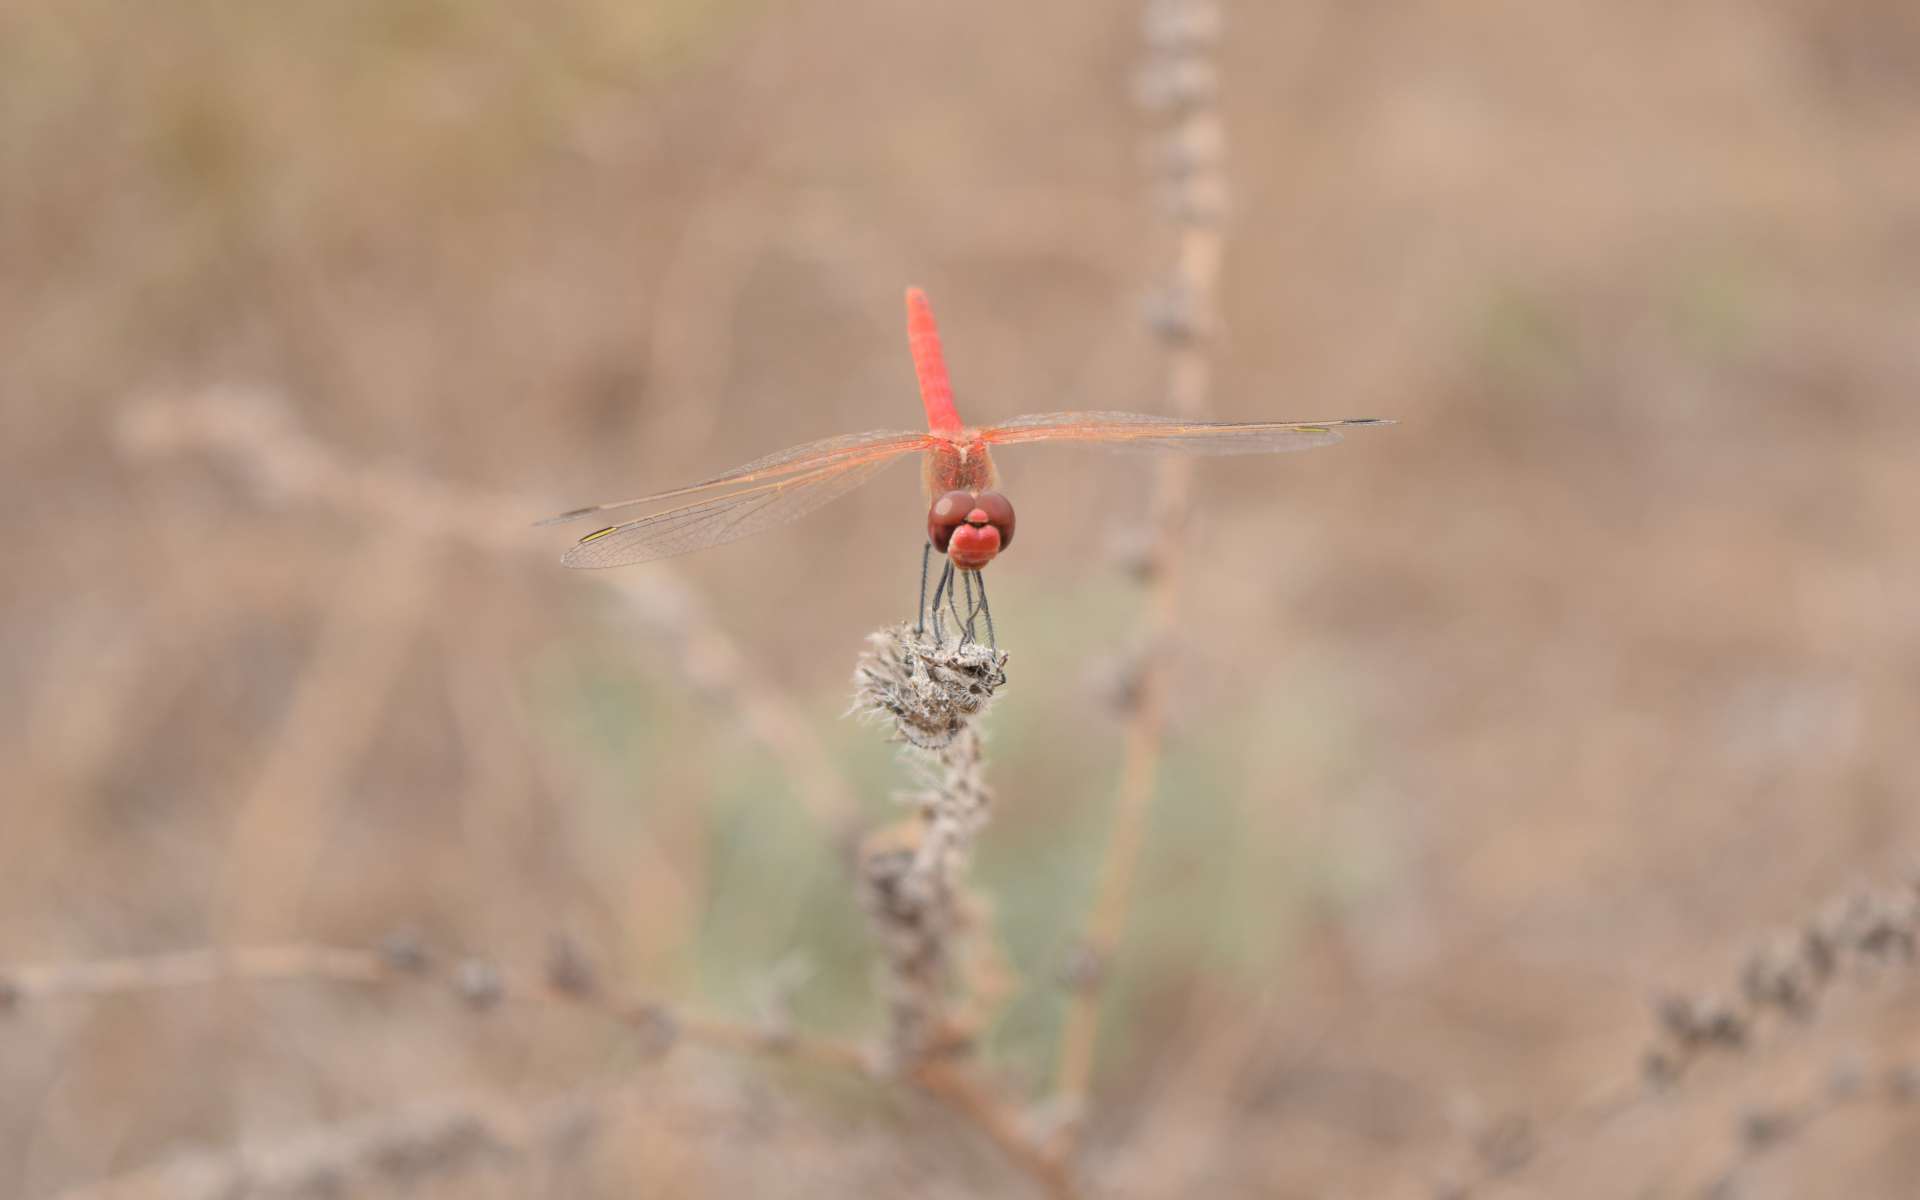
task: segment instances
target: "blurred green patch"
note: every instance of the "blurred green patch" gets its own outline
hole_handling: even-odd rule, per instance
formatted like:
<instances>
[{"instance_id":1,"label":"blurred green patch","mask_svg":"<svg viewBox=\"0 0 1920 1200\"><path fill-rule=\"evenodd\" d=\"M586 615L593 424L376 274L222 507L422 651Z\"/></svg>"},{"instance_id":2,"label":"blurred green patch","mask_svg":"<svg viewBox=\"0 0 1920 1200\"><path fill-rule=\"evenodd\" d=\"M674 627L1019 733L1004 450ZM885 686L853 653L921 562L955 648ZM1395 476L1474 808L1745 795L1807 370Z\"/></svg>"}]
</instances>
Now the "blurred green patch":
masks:
<instances>
[{"instance_id":1,"label":"blurred green patch","mask_svg":"<svg viewBox=\"0 0 1920 1200\"><path fill-rule=\"evenodd\" d=\"M1685 346L1704 357L1721 358L1747 349L1759 331L1764 298L1772 289L1755 251L1741 246L1714 244L1675 256L1661 290L1662 323Z\"/></svg>"},{"instance_id":2,"label":"blurred green patch","mask_svg":"<svg viewBox=\"0 0 1920 1200\"><path fill-rule=\"evenodd\" d=\"M1178 724L1162 767L1127 932L1104 1001L1109 1010L1103 1060L1125 1061L1169 1000L1196 981L1254 993L1284 974L1305 916L1372 893L1392 856L1367 822L1327 821L1328 797L1355 786L1359 700L1340 694L1336 664L1315 665L1303 652L1259 703ZM569 649L543 700L570 747L592 758L601 784L588 822L615 841L674 807L703 828L698 925L679 992L717 1010L746 1014L778 965L796 956L811 970L793 996L794 1014L807 1028L861 1034L876 1028L872 946L847 872L773 756L738 732L721 706L677 695L672 669L586 643ZM1116 712L1097 693L1089 665L1126 642L1139 598L1104 579L1065 589L1010 578L999 597L1011 679L986 720L995 811L976 854L973 878L1013 977L987 1039L995 1061L1029 1067L1052 1060L1063 1010L1059 973L1080 936L1109 836L1123 727ZM881 727L841 717L848 699L834 687L802 704L860 798L863 828L876 828L906 815L893 798L914 788L914 777Z\"/></svg>"},{"instance_id":3,"label":"blurred green patch","mask_svg":"<svg viewBox=\"0 0 1920 1200\"><path fill-rule=\"evenodd\" d=\"M1766 300L1776 290L1758 249L1735 240L1706 238L1674 247L1651 262L1622 264L1616 275L1557 293L1541 283L1497 286L1484 301L1468 340L1474 362L1495 385L1508 385L1516 392L1552 392L1574 387L1604 358L1663 353L1712 362L1743 352L1758 334Z\"/></svg>"},{"instance_id":4,"label":"blurred green patch","mask_svg":"<svg viewBox=\"0 0 1920 1200\"><path fill-rule=\"evenodd\" d=\"M1498 289L1483 305L1472 341L1480 369L1498 381L1521 388L1560 384L1569 381L1578 371L1576 336L1560 310L1546 298L1519 288Z\"/></svg>"},{"instance_id":5,"label":"blurred green patch","mask_svg":"<svg viewBox=\"0 0 1920 1200\"><path fill-rule=\"evenodd\" d=\"M581 831L580 853L614 859L596 878L621 875L623 854L629 863L644 857L621 848L635 838L654 837L658 849L681 862L697 885L688 957L678 979L654 981L713 1010L747 1014L779 964L798 957L807 967L807 981L794 995L796 1014L817 1028L844 1027L871 1004L864 925L842 863L779 761L744 734L718 705L685 693L668 663L652 669L646 658L593 638L556 651L536 687L536 704L560 753L578 756L591 783L573 816Z\"/></svg>"}]
</instances>

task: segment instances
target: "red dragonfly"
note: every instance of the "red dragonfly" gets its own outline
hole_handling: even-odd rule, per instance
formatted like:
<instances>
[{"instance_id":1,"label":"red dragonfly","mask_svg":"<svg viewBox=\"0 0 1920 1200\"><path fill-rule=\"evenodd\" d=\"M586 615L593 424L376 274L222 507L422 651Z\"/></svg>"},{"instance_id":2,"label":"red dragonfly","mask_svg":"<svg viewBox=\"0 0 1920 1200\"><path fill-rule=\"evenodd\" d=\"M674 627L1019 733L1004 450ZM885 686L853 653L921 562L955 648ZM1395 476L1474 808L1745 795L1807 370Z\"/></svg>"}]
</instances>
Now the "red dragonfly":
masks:
<instances>
[{"instance_id":1,"label":"red dragonfly","mask_svg":"<svg viewBox=\"0 0 1920 1200\"><path fill-rule=\"evenodd\" d=\"M974 585L980 585L979 611L985 611L983 568L1011 544L1016 524L1012 504L996 489L997 473L988 447L1045 441L1086 442L1121 448L1201 454L1271 453L1334 444L1346 428L1391 423L1377 418L1298 422L1198 422L1157 415L1105 412L1071 412L1030 415L987 427L965 427L958 415L932 311L923 291L911 287L906 294L909 343L928 425L925 432L879 431L830 438L787 449L695 484L633 499L571 510L540 523L564 522L625 509L671 507L589 532L562 556L564 565L583 569L622 566L690 552L757 534L798 519L859 486L884 467L906 455L920 453L929 506L922 578L923 618L928 555L936 550L948 558L934 601L934 614L957 582L966 585L971 610ZM955 620L970 632L972 613L964 620Z\"/></svg>"}]
</instances>

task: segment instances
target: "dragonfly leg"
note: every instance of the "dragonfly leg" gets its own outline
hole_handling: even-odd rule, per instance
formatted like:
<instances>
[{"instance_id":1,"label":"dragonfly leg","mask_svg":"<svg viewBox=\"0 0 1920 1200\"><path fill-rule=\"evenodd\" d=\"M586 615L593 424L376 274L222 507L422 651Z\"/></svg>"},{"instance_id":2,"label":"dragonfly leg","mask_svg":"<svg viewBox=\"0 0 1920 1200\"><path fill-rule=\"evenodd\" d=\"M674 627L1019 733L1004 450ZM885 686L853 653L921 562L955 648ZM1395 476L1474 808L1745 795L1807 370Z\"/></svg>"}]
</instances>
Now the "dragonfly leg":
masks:
<instances>
[{"instance_id":1,"label":"dragonfly leg","mask_svg":"<svg viewBox=\"0 0 1920 1200\"><path fill-rule=\"evenodd\" d=\"M941 603L951 584L954 570L952 563L947 561L937 583L929 611L931 617L936 643L944 643L944 638L941 617Z\"/></svg>"},{"instance_id":2,"label":"dragonfly leg","mask_svg":"<svg viewBox=\"0 0 1920 1200\"><path fill-rule=\"evenodd\" d=\"M958 603L959 582L953 580L952 576L956 569L950 560L948 567L948 585L946 591L946 597L949 610L954 619L956 634L962 645L965 641L965 621L960 614ZM960 572L963 576L968 573Z\"/></svg>"},{"instance_id":3,"label":"dragonfly leg","mask_svg":"<svg viewBox=\"0 0 1920 1200\"><path fill-rule=\"evenodd\" d=\"M979 611L974 595L973 582L978 572L967 571L962 574L962 582L966 595L966 613L962 629L961 640L963 645L975 638L975 621Z\"/></svg>"},{"instance_id":4,"label":"dragonfly leg","mask_svg":"<svg viewBox=\"0 0 1920 1200\"><path fill-rule=\"evenodd\" d=\"M916 613L915 635L919 636L924 632L925 620L927 614L926 593L931 550L932 546L930 542L923 546L922 568L920 579L919 601Z\"/></svg>"},{"instance_id":5,"label":"dragonfly leg","mask_svg":"<svg viewBox=\"0 0 1920 1200\"><path fill-rule=\"evenodd\" d=\"M984 571L976 573L976 579L979 589L979 612L984 618L986 624L990 649L997 651L997 639L987 599L987 594L984 582Z\"/></svg>"}]
</instances>

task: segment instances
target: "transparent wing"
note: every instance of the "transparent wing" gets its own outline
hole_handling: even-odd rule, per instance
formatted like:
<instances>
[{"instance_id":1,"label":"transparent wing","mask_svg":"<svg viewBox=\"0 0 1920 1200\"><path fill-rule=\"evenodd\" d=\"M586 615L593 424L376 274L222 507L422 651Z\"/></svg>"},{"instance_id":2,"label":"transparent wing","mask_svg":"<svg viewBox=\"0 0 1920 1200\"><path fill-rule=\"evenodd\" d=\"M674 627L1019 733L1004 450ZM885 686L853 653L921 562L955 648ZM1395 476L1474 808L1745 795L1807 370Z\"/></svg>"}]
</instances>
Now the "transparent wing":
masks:
<instances>
[{"instance_id":1,"label":"transparent wing","mask_svg":"<svg viewBox=\"0 0 1920 1200\"><path fill-rule=\"evenodd\" d=\"M600 568L627 565L681 554L751 536L802 517L859 486L886 465L898 460L903 451L896 449L820 467L811 472L747 486L730 493L692 503L589 533L561 557L566 566L579 568Z\"/></svg>"},{"instance_id":2,"label":"transparent wing","mask_svg":"<svg viewBox=\"0 0 1920 1200\"><path fill-rule=\"evenodd\" d=\"M1117 449L1154 450L1213 455L1286 452L1333 444L1341 440L1343 431L1356 427L1393 424L1389 419L1363 418L1310 422L1196 422L1163 415L1104 412L1069 412L1029 415L980 431L983 440L998 445L1045 441L1078 441L1102 444Z\"/></svg>"},{"instance_id":3,"label":"transparent wing","mask_svg":"<svg viewBox=\"0 0 1920 1200\"><path fill-rule=\"evenodd\" d=\"M711 489L806 474L826 468L865 462L872 454L890 457L925 448L931 439L927 433L883 430L819 440L775 453L696 484L631 499L573 509L535 523L542 526L563 523L626 508L654 504Z\"/></svg>"}]
</instances>

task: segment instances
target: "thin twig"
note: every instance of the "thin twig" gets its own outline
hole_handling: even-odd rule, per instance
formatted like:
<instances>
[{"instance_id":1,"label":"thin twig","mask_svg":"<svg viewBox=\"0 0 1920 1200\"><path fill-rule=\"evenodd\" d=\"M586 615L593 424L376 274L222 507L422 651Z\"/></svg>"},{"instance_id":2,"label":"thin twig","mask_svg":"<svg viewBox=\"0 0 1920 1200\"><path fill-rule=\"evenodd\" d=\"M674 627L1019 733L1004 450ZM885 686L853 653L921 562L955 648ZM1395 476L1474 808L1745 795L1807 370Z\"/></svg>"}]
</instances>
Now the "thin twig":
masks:
<instances>
[{"instance_id":1,"label":"thin twig","mask_svg":"<svg viewBox=\"0 0 1920 1200\"><path fill-rule=\"evenodd\" d=\"M202 949L71 963L0 967L0 1012L42 1002L208 986L219 983L322 982L371 985L437 982L474 1010L486 1010L506 1000L560 1002L637 1029L666 1046L681 1038L714 1048L789 1059L869 1075L871 1057L860 1045L835 1039L797 1036L787 1030L769 1030L680 1010L658 1002L605 993L569 959L556 961L544 972L507 972L476 958L457 962L447 972L435 972L426 951L401 938L379 950L304 944Z\"/></svg>"},{"instance_id":2,"label":"thin twig","mask_svg":"<svg viewBox=\"0 0 1920 1200\"><path fill-rule=\"evenodd\" d=\"M440 1097L271 1140L252 1142L233 1148L179 1154L149 1166L56 1193L52 1200L235 1200L239 1197L283 1198L341 1195L351 1181L404 1190L426 1176L452 1173L486 1162L554 1153L590 1132L601 1116L609 1089L603 1086L573 1090L528 1105L485 1094Z\"/></svg>"},{"instance_id":3,"label":"thin twig","mask_svg":"<svg viewBox=\"0 0 1920 1200\"><path fill-rule=\"evenodd\" d=\"M923 1090L975 1124L1008 1158L1058 1200L1070 1200L1079 1194L1068 1158L1049 1150L1025 1130L1007 1105L978 1082L974 1075L949 1061L933 1060L923 1063L914 1071L914 1082Z\"/></svg>"},{"instance_id":4,"label":"thin twig","mask_svg":"<svg viewBox=\"0 0 1920 1200\"><path fill-rule=\"evenodd\" d=\"M1482 1194L1501 1181L1515 1179L1607 1131L1611 1126L1681 1088L1692 1074L1709 1061L1747 1057L1792 1046L1815 1019L1828 994L1854 980L1911 971L1920 960L1920 879L1899 887L1860 892L1835 900L1796 930L1776 935L1748 954L1735 990L1725 995L1667 995L1655 1004L1655 1028L1634 1074L1624 1070L1551 1119L1524 1121L1520 1138L1481 1139L1468 1161L1450 1173L1443 1194L1457 1199ZM1838 1107L1841 1096L1822 1096L1760 1110L1746 1136L1748 1157ZM1904 1066L1888 1074L1887 1096L1903 1099ZM1742 1166L1738 1155L1720 1174L1730 1179Z\"/></svg>"},{"instance_id":5,"label":"thin twig","mask_svg":"<svg viewBox=\"0 0 1920 1200\"><path fill-rule=\"evenodd\" d=\"M1790 1099L1743 1110L1734 1136L1735 1148L1697 1191L1700 1196L1714 1200L1744 1195L1740 1182L1765 1158L1834 1118L1870 1107L1911 1120L1920 1109L1920 1070L1910 1058L1893 1060L1871 1073L1855 1062L1838 1063L1821 1082Z\"/></svg>"},{"instance_id":6,"label":"thin twig","mask_svg":"<svg viewBox=\"0 0 1920 1200\"><path fill-rule=\"evenodd\" d=\"M1189 504L1191 462L1177 455L1158 462L1153 496L1149 591L1140 638L1144 656L1132 696L1113 824L1071 980L1055 1078L1055 1092L1068 1119L1067 1140L1076 1142L1083 1121L1098 1032L1100 991L1105 965L1125 931L1133 885L1162 756L1167 666L1165 652L1177 630L1182 537ZM1212 370L1208 343L1224 244L1217 199L1224 191L1221 124L1208 88L1156 93L1155 101L1173 111L1175 127L1161 160L1175 201L1170 208L1178 230L1173 279L1154 311L1154 326L1167 348L1167 407L1172 413L1195 420L1208 415ZM1150 74L1178 69L1210 76L1207 53L1218 33L1218 12L1211 0L1150 0L1146 8Z\"/></svg>"},{"instance_id":7,"label":"thin twig","mask_svg":"<svg viewBox=\"0 0 1920 1200\"><path fill-rule=\"evenodd\" d=\"M202 949L66 963L0 968L0 1003L9 1008L31 1003L210 985L224 980L273 981L324 981L340 983L377 983L390 977L391 971L378 954L368 951L299 944L237 948L232 950Z\"/></svg>"},{"instance_id":8,"label":"thin twig","mask_svg":"<svg viewBox=\"0 0 1920 1200\"><path fill-rule=\"evenodd\" d=\"M485 1093L438 1096L326 1126L228 1148L181 1153L134 1170L56 1193L50 1200L232 1200L240 1196L271 1198L340 1194L351 1182L396 1189L417 1186L425 1178L565 1152L596 1134L633 1080L576 1087L531 1102ZM942 1061L920 1067L911 1082L929 1097L978 1127L984 1136L1056 1200L1073 1200L1077 1193L1061 1159L1048 1156L1010 1119L1008 1110L965 1073ZM724 1045L737 1030L731 1028L719 1041Z\"/></svg>"}]
</instances>

